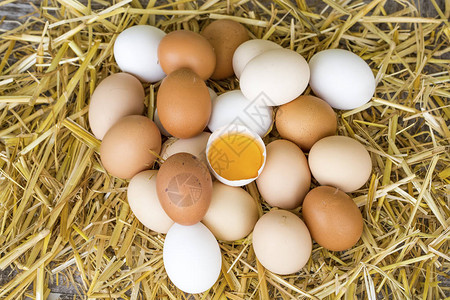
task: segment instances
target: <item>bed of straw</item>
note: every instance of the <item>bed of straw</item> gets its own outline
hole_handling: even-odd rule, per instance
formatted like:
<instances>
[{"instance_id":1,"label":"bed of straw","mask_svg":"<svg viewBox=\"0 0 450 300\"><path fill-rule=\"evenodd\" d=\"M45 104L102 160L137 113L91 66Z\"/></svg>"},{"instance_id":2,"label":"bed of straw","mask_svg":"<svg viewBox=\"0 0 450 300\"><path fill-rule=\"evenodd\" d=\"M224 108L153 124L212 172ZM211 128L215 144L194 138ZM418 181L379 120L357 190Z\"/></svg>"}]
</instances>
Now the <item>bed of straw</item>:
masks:
<instances>
[{"instance_id":1,"label":"bed of straw","mask_svg":"<svg viewBox=\"0 0 450 300\"><path fill-rule=\"evenodd\" d=\"M444 8L429 0L438 12L435 18L423 18L412 1L396 0L397 10L388 13L385 8L386 1L341 1L323 0L321 7L308 7L304 0L249 1L241 0L195 2L190 0L162 2L152 0L145 6L134 0L115 2L97 0L83 4L75 0L44 0L41 7L19 27L0 34L0 270L14 274L0 288L0 299L46 299L54 286L69 285L74 289L74 298L171 299L374 299L442 299L449 296L449 203L450 181L449 128L450 106L449 49L450 29L448 21L450 4L447 0ZM311 259L300 273L287 276L278 276L264 269L255 259L250 237L233 243L219 242L223 257L222 273L216 284L202 295L185 295L170 282L163 267L162 252L164 237L143 227L130 210L126 196L127 182L108 175L101 164L98 151L100 143L90 132L87 118L89 99L100 80L119 71L113 57L113 44L119 32L135 24L154 24L167 32L177 29L201 30L210 20L228 18L244 24L253 38L268 39L300 53L308 60L319 50L338 47L351 50L369 63L376 77L377 89L371 101L362 107L349 111L338 111L338 134L350 136L366 146L373 159L373 173L367 184L351 195L362 211L365 222L361 242L346 252L330 252L314 243ZM152 119L158 84L145 84L147 115ZM232 78L222 81L207 81L218 93L238 88L238 80ZM245 186L258 204L261 214L271 208L260 199L256 184ZM264 141L274 140L278 135L274 129Z\"/></svg>"}]
</instances>

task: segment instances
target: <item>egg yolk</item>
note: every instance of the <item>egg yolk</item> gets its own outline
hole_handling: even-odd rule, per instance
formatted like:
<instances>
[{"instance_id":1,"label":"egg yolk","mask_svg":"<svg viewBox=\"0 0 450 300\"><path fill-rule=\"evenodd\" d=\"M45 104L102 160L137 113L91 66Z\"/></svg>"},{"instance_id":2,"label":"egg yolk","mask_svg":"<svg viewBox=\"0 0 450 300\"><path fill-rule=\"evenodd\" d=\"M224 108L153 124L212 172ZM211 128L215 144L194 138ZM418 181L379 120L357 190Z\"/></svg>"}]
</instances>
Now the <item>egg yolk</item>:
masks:
<instances>
[{"instance_id":1,"label":"egg yolk","mask_svg":"<svg viewBox=\"0 0 450 300\"><path fill-rule=\"evenodd\" d=\"M258 171L261 167L263 163L263 151L257 141L250 136L240 133L231 133L223 136L212 142L208 152L208 159L212 168L213 168L218 175L228 180L242 180L257 177Z\"/></svg>"}]
</instances>

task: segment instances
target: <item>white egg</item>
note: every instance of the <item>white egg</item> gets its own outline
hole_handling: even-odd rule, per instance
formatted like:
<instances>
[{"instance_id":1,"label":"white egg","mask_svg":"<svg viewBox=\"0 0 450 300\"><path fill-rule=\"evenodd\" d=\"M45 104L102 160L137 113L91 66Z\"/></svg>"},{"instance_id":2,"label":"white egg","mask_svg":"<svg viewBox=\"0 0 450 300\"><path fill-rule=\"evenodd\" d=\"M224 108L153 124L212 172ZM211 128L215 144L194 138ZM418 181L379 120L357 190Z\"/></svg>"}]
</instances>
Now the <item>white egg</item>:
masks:
<instances>
[{"instance_id":1,"label":"white egg","mask_svg":"<svg viewBox=\"0 0 450 300\"><path fill-rule=\"evenodd\" d=\"M266 135L271 128L273 121L272 107L268 106L263 103L255 101L250 101L246 98L239 89L221 94L213 103L211 116L207 127L213 132L223 126L230 124L235 124L244 125L255 132L262 137Z\"/></svg>"},{"instance_id":2,"label":"white egg","mask_svg":"<svg viewBox=\"0 0 450 300\"><path fill-rule=\"evenodd\" d=\"M234 51L233 58L232 62L233 64L233 69L236 76L239 80L243 70L249 61L260 54L267 51L277 49L282 49L281 46L271 41L259 39L255 39L244 42Z\"/></svg>"},{"instance_id":3,"label":"white egg","mask_svg":"<svg viewBox=\"0 0 450 300\"><path fill-rule=\"evenodd\" d=\"M220 249L217 241L214 236L204 224L200 223L189 226L185 226L175 223L169 230L164 241L163 254L163 260L165 269L169 278L175 286L184 292L194 294L201 293L212 287L219 277L221 270L222 261Z\"/></svg>"},{"instance_id":4,"label":"white egg","mask_svg":"<svg viewBox=\"0 0 450 300\"><path fill-rule=\"evenodd\" d=\"M167 215L161 206L157 195L156 186L156 180L157 170L148 170L139 173L132 178L128 187L127 196L130 207L137 219L145 226L154 231L161 233L167 233L169 229L174 223Z\"/></svg>"},{"instance_id":5,"label":"white egg","mask_svg":"<svg viewBox=\"0 0 450 300\"><path fill-rule=\"evenodd\" d=\"M155 27L148 25L138 25L128 28L119 34L114 44L114 57L120 69L137 77L142 81L149 82L156 82L162 79L166 76L161 67L158 60L157 51L161 39L166 35L165 32Z\"/></svg>"},{"instance_id":6,"label":"white egg","mask_svg":"<svg viewBox=\"0 0 450 300\"><path fill-rule=\"evenodd\" d=\"M375 92L376 85L374 76L371 69L365 61L357 55L349 51L340 49L328 49L315 54L311 59L309 63L311 75L310 80L310 85L315 95L326 101L334 108L348 110L356 108L363 105L369 101Z\"/></svg>"},{"instance_id":7,"label":"white egg","mask_svg":"<svg viewBox=\"0 0 450 300\"><path fill-rule=\"evenodd\" d=\"M163 127L163 126L159 118L159 116L156 108L155 110L154 117L154 121L160 131L162 135L169 137L173 136Z\"/></svg>"},{"instance_id":8,"label":"white egg","mask_svg":"<svg viewBox=\"0 0 450 300\"><path fill-rule=\"evenodd\" d=\"M170 138L163 144L161 152L161 156L164 160L177 153L185 152L194 155L206 164L206 146L211 133L206 132L202 132L202 133L194 137L186 139Z\"/></svg>"},{"instance_id":9,"label":"white egg","mask_svg":"<svg viewBox=\"0 0 450 300\"><path fill-rule=\"evenodd\" d=\"M308 84L310 74L308 65L305 59L299 53L286 49L278 49L265 52L255 57L245 66L240 79L240 88L245 97L251 101L256 101L264 103L271 106L276 106L284 104L293 100L302 94Z\"/></svg>"}]
</instances>

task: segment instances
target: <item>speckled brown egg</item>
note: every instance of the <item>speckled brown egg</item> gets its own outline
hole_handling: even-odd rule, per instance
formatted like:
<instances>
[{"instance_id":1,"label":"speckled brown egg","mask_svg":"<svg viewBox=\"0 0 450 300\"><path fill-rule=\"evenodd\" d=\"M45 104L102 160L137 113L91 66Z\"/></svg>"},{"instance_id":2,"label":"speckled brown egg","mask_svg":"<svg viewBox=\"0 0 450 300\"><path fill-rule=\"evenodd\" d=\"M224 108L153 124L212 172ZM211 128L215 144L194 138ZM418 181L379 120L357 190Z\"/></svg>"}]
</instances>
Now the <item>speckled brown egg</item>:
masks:
<instances>
[{"instance_id":1,"label":"speckled brown egg","mask_svg":"<svg viewBox=\"0 0 450 300\"><path fill-rule=\"evenodd\" d=\"M334 135L337 129L337 121L335 113L329 104L321 99L310 95L303 95L290 102L280 106L277 112L275 120L277 130L282 137L295 143L304 151L309 151L315 142L327 136Z\"/></svg>"},{"instance_id":2,"label":"speckled brown egg","mask_svg":"<svg viewBox=\"0 0 450 300\"><path fill-rule=\"evenodd\" d=\"M157 109L160 120L164 128L172 135L179 138L188 138L193 137L201 133L208 123L211 113L211 106L212 106L208 89L204 81L195 73L188 69L180 69L168 75L162 82L157 95Z\"/></svg>"},{"instance_id":3,"label":"speckled brown egg","mask_svg":"<svg viewBox=\"0 0 450 300\"><path fill-rule=\"evenodd\" d=\"M205 27L201 33L211 44L213 46L216 56L216 66L211 78L214 79L223 79L231 76L234 74L232 62L234 52L240 45L249 39L248 33L245 27L239 23L231 20L223 19L214 21Z\"/></svg>"},{"instance_id":4,"label":"speckled brown egg","mask_svg":"<svg viewBox=\"0 0 450 300\"><path fill-rule=\"evenodd\" d=\"M319 186L308 193L304 199L302 211L304 220L310 232L313 239L320 245L328 250L337 251L342 251L350 248L356 244L360 238L363 230L363 219L360 211L350 196L336 188L328 186Z\"/></svg>"},{"instance_id":5,"label":"speckled brown egg","mask_svg":"<svg viewBox=\"0 0 450 300\"><path fill-rule=\"evenodd\" d=\"M100 156L103 166L111 175L125 179L130 179L139 172L151 168L156 158L154 154L159 155L161 148L161 135L155 123L145 116L133 115L122 118L111 127L104 137L100 149Z\"/></svg>"},{"instance_id":6,"label":"speckled brown egg","mask_svg":"<svg viewBox=\"0 0 450 300\"><path fill-rule=\"evenodd\" d=\"M159 62L163 70L167 75L181 68L189 68L195 72L204 80L208 79L214 71L216 63L216 58L214 50L211 44L201 34L186 30L178 30L169 33L161 40L158 49L158 54Z\"/></svg>"},{"instance_id":7,"label":"speckled brown egg","mask_svg":"<svg viewBox=\"0 0 450 300\"><path fill-rule=\"evenodd\" d=\"M157 194L162 207L167 214L173 221L182 225L192 225L200 222L205 215L211 202L212 192L212 179L207 168L196 156L186 153L177 153L168 158L162 165L157 175L156 182Z\"/></svg>"}]
</instances>

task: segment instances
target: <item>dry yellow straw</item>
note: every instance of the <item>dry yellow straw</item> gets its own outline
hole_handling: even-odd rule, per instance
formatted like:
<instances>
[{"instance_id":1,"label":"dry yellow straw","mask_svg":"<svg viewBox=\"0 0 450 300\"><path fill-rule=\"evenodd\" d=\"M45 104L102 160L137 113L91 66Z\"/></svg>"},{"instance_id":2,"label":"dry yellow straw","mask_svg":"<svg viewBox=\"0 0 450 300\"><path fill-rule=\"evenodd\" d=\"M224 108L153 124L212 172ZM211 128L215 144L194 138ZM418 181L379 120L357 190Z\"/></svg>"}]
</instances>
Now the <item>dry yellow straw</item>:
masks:
<instances>
[{"instance_id":1,"label":"dry yellow straw","mask_svg":"<svg viewBox=\"0 0 450 300\"><path fill-rule=\"evenodd\" d=\"M0 268L0 299L45 299L56 285L71 284L73 295L93 299L187 299L186 295L176 289L167 277L162 262L164 236L150 231L139 223L129 208L126 197L127 182L108 175L101 165L98 154L100 143L90 132L87 116L89 99L97 83L110 74L119 71L113 59L112 47L117 34L125 28L138 24L155 25L168 32L180 28L198 31L211 19L232 19L245 25L252 37L268 39L299 52L308 60L318 51L328 48L345 48L359 55L370 64L378 84L376 93L369 103L358 109L338 113L338 133L360 140L371 153L374 165L371 182L351 195L364 214L365 224L361 240L355 247L342 253L330 252L314 244L312 257L300 273L286 276L272 274L255 259L250 237L235 243L220 243L223 256L222 276L206 294L196 295L192 299L443 299L449 296L450 148L449 117L450 79L449 75L450 1L429 1L437 13L434 18L422 16L411 1L339 1L323 0L319 6L308 6L305 0L287 1L208 0L201 3L189 0L166 2L151 0L144 6L137 0L108 1L44 0L36 14L15 29L0 32ZM158 85L145 84L147 113L152 119ZM219 93L239 87L235 78L217 82L207 81ZM251 184L247 188L257 202L261 215L270 208L261 199L255 185ZM275 128L265 142L279 138ZM0 2L0 9L6 9L14 0ZM395 5L397 11L388 10Z\"/></svg>"}]
</instances>

